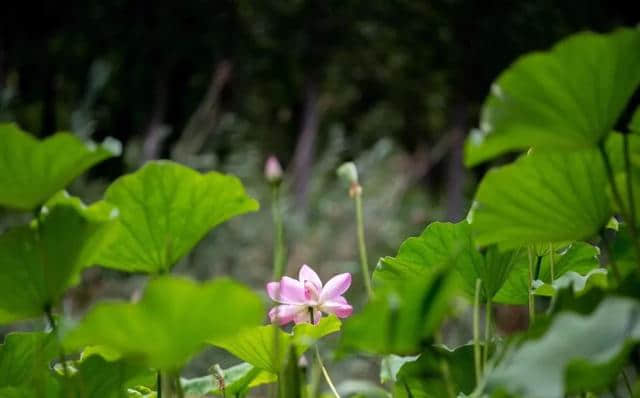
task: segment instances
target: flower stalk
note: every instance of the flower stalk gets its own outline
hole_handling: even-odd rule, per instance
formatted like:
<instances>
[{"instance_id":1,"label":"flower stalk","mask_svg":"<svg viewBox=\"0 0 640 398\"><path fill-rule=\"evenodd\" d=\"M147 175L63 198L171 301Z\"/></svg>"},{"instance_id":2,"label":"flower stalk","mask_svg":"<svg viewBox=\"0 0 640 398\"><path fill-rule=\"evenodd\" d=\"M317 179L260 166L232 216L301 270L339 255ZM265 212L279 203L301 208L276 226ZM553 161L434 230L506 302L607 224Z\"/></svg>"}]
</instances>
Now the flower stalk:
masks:
<instances>
[{"instance_id":1,"label":"flower stalk","mask_svg":"<svg viewBox=\"0 0 640 398\"><path fill-rule=\"evenodd\" d=\"M628 218L627 221L629 224L629 230L633 240L637 258L638 265L640 266L640 243L638 239L639 238L636 224L636 211L633 193L632 170L630 158L629 137L628 139L629 134L623 134L623 149L624 163L626 178L627 198L629 206Z\"/></svg>"},{"instance_id":2,"label":"flower stalk","mask_svg":"<svg viewBox=\"0 0 640 398\"><path fill-rule=\"evenodd\" d=\"M365 237L362 197L362 188L358 180L358 174L356 166L353 162L347 162L338 168L337 172L339 176L349 184L349 196L354 200L356 216L357 235L359 256L361 267L361 271L366 291L369 299L373 298L373 291L371 283L371 277L369 269Z\"/></svg>"},{"instance_id":3,"label":"flower stalk","mask_svg":"<svg viewBox=\"0 0 640 398\"><path fill-rule=\"evenodd\" d=\"M637 264L640 268L640 242L638 239L638 234L635 222L635 214L633 217L628 213L616 182L610 160L605 148L604 143L600 143L599 148L602 157L609 182L611 187L611 191L614 199L624 220L628 224L631 237L635 251ZM623 155L627 180L627 184L631 185L630 175L631 171L629 156L628 138L624 134L623 141ZM632 191L629 191L629 197L633 199Z\"/></svg>"},{"instance_id":4,"label":"flower stalk","mask_svg":"<svg viewBox=\"0 0 640 398\"><path fill-rule=\"evenodd\" d=\"M475 376L476 380L476 385L479 385L481 379L482 373L481 357L480 336L479 316L480 299L481 279L476 279L474 302L473 311L473 333L474 355Z\"/></svg>"},{"instance_id":5,"label":"flower stalk","mask_svg":"<svg viewBox=\"0 0 640 398\"><path fill-rule=\"evenodd\" d=\"M530 245L528 248L528 299L529 321L529 326L533 325L535 321L535 302L533 292L533 257L532 248Z\"/></svg>"},{"instance_id":6,"label":"flower stalk","mask_svg":"<svg viewBox=\"0 0 640 398\"><path fill-rule=\"evenodd\" d=\"M489 297L486 302L485 309L485 325L484 344L482 365L484 370L486 368L486 364L488 360L488 354L491 343L492 314L492 302Z\"/></svg>"},{"instance_id":7,"label":"flower stalk","mask_svg":"<svg viewBox=\"0 0 640 398\"><path fill-rule=\"evenodd\" d=\"M314 344L315 352L315 356L322 373L327 383L335 398L341 398L335 387L322 360L318 347L317 343ZM312 324L314 324L314 312L313 308L309 308L309 313L310 319Z\"/></svg>"},{"instance_id":8,"label":"flower stalk","mask_svg":"<svg viewBox=\"0 0 640 398\"><path fill-rule=\"evenodd\" d=\"M281 185L283 174L281 166L276 157L272 155L266 160L264 174L267 181L271 187L271 213L274 230L273 235L274 239L273 246L273 280L278 280L284 275L284 269L286 248L284 240L284 229L283 218L281 208Z\"/></svg>"}]
</instances>

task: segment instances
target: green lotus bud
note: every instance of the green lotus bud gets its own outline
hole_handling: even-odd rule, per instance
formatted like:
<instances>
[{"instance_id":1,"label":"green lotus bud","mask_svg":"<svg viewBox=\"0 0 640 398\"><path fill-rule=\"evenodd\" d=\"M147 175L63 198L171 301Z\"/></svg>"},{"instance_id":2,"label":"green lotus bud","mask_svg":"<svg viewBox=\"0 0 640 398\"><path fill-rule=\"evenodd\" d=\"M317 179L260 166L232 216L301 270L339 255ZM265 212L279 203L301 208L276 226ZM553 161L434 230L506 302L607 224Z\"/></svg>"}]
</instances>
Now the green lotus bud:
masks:
<instances>
[{"instance_id":1,"label":"green lotus bud","mask_svg":"<svg viewBox=\"0 0 640 398\"><path fill-rule=\"evenodd\" d=\"M337 175L349 184L358 184L358 174L356 166L353 162L346 162L341 165L337 170Z\"/></svg>"}]
</instances>

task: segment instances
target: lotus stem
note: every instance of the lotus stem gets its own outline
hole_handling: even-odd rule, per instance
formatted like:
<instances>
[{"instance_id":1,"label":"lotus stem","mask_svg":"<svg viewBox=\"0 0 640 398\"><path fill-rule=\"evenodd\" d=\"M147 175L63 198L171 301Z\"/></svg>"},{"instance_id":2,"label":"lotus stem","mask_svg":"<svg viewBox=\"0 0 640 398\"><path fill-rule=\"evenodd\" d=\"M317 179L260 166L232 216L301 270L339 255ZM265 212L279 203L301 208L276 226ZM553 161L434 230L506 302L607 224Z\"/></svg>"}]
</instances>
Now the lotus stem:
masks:
<instances>
[{"instance_id":1,"label":"lotus stem","mask_svg":"<svg viewBox=\"0 0 640 398\"><path fill-rule=\"evenodd\" d=\"M624 220L629 224L629 230L636 254L636 260L639 267L640 267L640 243L635 223L635 216L631 217L627 210L617 185L609 157L604 146L604 143L600 143L599 148L605 167L606 172L608 177L614 199ZM631 184L630 177L631 170L629 156L628 139L625 134L623 138L623 154L625 166L627 176L627 184ZM630 193L630 196L632 200L632 193Z\"/></svg>"},{"instance_id":2,"label":"lotus stem","mask_svg":"<svg viewBox=\"0 0 640 398\"><path fill-rule=\"evenodd\" d=\"M371 284L371 277L369 272L369 268L365 240L365 234L363 217L362 198L361 187L354 195L354 199L356 210L357 233L359 253L361 266L361 271L369 300L373 297L373 290Z\"/></svg>"},{"instance_id":3,"label":"lotus stem","mask_svg":"<svg viewBox=\"0 0 640 398\"><path fill-rule=\"evenodd\" d=\"M474 361L475 369L476 385L480 384L482 374L481 359L480 336L479 317L480 297L481 279L476 279L474 302L473 313L473 330L474 352Z\"/></svg>"},{"instance_id":4,"label":"lotus stem","mask_svg":"<svg viewBox=\"0 0 640 398\"><path fill-rule=\"evenodd\" d=\"M286 250L284 240L284 231L283 220L280 203L280 184L272 184L272 198L271 209L274 228L273 266L273 280L277 281L281 279L284 272L285 252Z\"/></svg>"},{"instance_id":5,"label":"lotus stem","mask_svg":"<svg viewBox=\"0 0 640 398\"><path fill-rule=\"evenodd\" d=\"M491 343L491 338L492 306L492 302L490 298L488 298L485 307L485 332L484 341L485 341L483 353L483 359L482 363L483 365L483 369L486 369L486 365L488 358L488 354Z\"/></svg>"},{"instance_id":6,"label":"lotus stem","mask_svg":"<svg viewBox=\"0 0 640 398\"><path fill-rule=\"evenodd\" d=\"M533 325L535 321L535 303L533 293L533 260L532 247L528 245L528 265L529 263L528 272L528 299L529 321L529 326Z\"/></svg>"}]
</instances>

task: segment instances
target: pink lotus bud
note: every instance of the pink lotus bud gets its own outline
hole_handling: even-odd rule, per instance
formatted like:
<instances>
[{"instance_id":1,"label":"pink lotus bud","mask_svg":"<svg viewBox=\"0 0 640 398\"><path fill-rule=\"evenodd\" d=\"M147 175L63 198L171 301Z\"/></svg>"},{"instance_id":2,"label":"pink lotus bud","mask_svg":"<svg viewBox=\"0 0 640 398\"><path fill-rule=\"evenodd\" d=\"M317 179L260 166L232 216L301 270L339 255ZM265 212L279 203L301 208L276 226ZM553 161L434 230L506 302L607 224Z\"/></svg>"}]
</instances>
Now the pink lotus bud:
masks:
<instances>
[{"instance_id":1,"label":"pink lotus bud","mask_svg":"<svg viewBox=\"0 0 640 398\"><path fill-rule=\"evenodd\" d=\"M268 157L268 158L265 164L265 171L264 169L265 176L268 182L273 183L279 183L282 179L283 172L280 164L277 158L273 155Z\"/></svg>"}]
</instances>

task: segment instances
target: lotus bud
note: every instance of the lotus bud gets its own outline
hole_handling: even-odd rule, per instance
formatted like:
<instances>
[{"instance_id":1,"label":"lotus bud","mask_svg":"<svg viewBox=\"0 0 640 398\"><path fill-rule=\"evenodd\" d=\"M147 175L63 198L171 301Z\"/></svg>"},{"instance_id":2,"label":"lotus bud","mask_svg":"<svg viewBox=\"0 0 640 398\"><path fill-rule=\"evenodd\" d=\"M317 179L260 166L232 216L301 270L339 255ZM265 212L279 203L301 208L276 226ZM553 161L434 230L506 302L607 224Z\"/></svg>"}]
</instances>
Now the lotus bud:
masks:
<instances>
[{"instance_id":1,"label":"lotus bud","mask_svg":"<svg viewBox=\"0 0 640 398\"><path fill-rule=\"evenodd\" d=\"M337 175L349 184L358 184L358 174L356 166L353 162L346 162L341 165L337 170Z\"/></svg>"},{"instance_id":2,"label":"lotus bud","mask_svg":"<svg viewBox=\"0 0 640 398\"><path fill-rule=\"evenodd\" d=\"M362 188L358 181L358 174L356 166L353 162L346 162L339 167L337 171L337 175L349 184L349 196L354 199L356 196L360 196L362 192Z\"/></svg>"},{"instance_id":3,"label":"lotus bud","mask_svg":"<svg viewBox=\"0 0 640 398\"><path fill-rule=\"evenodd\" d=\"M273 155L268 157L266 162L264 171L265 177L269 183L273 184L277 184L281 182L283 174L282 168L277 158Z\"/></svg>"}]
</instances>

